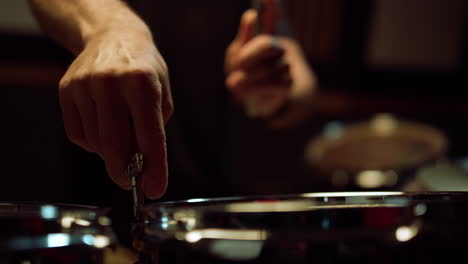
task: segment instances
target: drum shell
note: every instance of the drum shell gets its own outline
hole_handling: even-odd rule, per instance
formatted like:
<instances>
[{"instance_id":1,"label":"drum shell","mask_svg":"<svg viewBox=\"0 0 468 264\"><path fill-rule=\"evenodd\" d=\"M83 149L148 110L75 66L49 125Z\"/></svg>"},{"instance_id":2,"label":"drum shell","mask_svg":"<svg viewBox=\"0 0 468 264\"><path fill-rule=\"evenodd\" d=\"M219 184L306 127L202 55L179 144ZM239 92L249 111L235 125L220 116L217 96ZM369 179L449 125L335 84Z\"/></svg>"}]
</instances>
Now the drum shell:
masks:
<instances>
[{"instance_id":1,"label":"drum shell","mask_svg":"<svg viewBox=\"0 0 468 264\"><path fill-rule=\"evenodd\" d=\"M289 219L293 225L302 216L310 228L288 226L287 221L278 221L275 225L287 227L272 231L266 240L256 241L216 239L202 239L194 243L179 239L167 234L161 234L158 238L136 235L140 248L143 263L299 263L438 263L463 258L468 246L464 242L468 234L468 229L464 225L468 219L467 203L466 198L443 200L451 196L427 195L422 199L401 208L386 207L329 209L309 212L305 215L301 212L295 217L290 215L282 220ZM257 216L257 224L276 217L273 212ZM420 210L422 205L426 208L424 214L418 216L415 211ZM210 227L219 228L226 227L226 223L214 227L211 223ZM413 231L417 229L417 234L409 234ZM243 219L238 214L235 219ZM435 201L431 198L439 196ZM384 219L394 219L388 222Z\"/></svg>"},{"instance_id":2,"label":"drum shell","mask_svg":"<svg viewBox=\"0 0 468 264\"><path fill-rule=\"evenodd\" d=\"M29 263L34 264L70 263L71 264L100 264L104 263L104 256L102 250L90 250L89 248L81 247L63 247L65 248L32 250L17 252L2 252L0 255L0 263L11 264Z\"/></svg>"},{"instance_id":3,"label":"drum shell","mask_svg":"<svg viewBox=\"0 0 468 264\"><path fill-rule=\"evenodd\" d=\"M104 263L104 250L116 244L116 238L110 225L110 220L106 215L108 210L94 207L70 205L27 203L0 203L0 263L12 264L21 263L41 264L82 263L99 264Z\"/></svg>"}]
</instances>

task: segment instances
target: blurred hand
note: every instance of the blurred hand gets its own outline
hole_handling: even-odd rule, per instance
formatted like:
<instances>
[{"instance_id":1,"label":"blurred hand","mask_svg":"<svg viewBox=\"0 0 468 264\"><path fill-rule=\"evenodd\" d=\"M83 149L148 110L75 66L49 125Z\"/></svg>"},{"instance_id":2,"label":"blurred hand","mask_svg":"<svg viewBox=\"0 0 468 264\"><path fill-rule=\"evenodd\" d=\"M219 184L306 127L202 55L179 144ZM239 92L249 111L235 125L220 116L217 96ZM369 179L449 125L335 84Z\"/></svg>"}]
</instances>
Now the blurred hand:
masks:
<instances>
[{"instance_id":1,"label":"blurred hand","mask_svg":"<svg viewBox=\"0 0 468 264\"><path fill-rule=\"evenodd\" d=\"M257 15L255 10L248 10L243 15L237 36L227 49L225 61L226 79L226 85L236 98L249 107L254 107L255 115L266 120L274 127L282 127L294 125L307 118L311 112L310 107L317 84L315 76L308 66L301 48L295 40L285 37L278 37L262 34L252 38Z\"/></svg>"},{"instance_id":2,"label":"blurred hand","mask_svg":"<svg viewBox=\"0 0 468 264\"><path fill-rule=\"evenodd\" d=\"M105 162L108 173L112 180L122 188L130 189L130 184L124 173L126 167L132 156L137 150L144 154L144 173L142 181L144 192L148 198L158 198L165 192L167 181L166 140L164 126L172 114L173 108L167 67L149 35L120 31L103 33L87 40L85 47L72 64L60 82L59 92L66 132L70 140L88 151L97 153Z\"/></svg>"}]
</instances>

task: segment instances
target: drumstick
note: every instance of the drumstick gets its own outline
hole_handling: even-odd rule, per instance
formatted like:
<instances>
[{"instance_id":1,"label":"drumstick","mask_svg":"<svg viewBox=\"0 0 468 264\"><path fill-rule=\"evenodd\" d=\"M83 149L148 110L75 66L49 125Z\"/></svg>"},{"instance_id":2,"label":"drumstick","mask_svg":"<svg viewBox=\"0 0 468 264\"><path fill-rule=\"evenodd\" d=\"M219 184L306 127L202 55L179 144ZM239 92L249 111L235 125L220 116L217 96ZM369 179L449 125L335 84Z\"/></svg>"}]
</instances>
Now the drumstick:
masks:
<instances>
[{"instance_id":1,"label":"drumstick","mask_svg":"<svg viewBox=\"0 0 468 264\"><path fill-rule=\"evenodd\" d=\"M263 0L252 0L252 7L257 13L257 18L256 23L254 29L253 35L258 35L262 31L262 27L263 5ZM247 97L244 103L244 109L248 117L252 118L256 118L259 114L257 108L257 98L254 96L249 96L251 97Z\"/></svg>"},{"instance_id":2,"label":"drumstick","mask_svg":"<svg viewBox=\"0 0 468 264\"><path fill-rule=\"evenodd\" d=\"M263 33L273 35L276 33L276 24L278 23L280 10L279 11L280 6L277 0L252 0L252 7L257 13L257 17L253 35L258 35ZM246 99L244 106L247 116L251 118L255 118L259 116L258 105L258 98L255 96L251 96Z\"/></svg>"}]
</instances>

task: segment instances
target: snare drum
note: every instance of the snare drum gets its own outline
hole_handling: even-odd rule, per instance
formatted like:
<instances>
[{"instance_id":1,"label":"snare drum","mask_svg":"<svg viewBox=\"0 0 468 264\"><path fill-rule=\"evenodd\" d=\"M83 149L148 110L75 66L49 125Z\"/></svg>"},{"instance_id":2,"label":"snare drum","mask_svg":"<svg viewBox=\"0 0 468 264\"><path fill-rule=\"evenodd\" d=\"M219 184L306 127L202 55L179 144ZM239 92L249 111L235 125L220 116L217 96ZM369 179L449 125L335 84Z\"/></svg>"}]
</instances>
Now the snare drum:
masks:
<instances>
[{"instance_id":1,"label":"snare drum","mask_svg":"<svg viewBox=\"0 0 468 264\"><path fill-rule=\"evenodd\" d=\"M350 193L315 193L298 195L215 199L199 199L150 205L143 208L143 219L134 226L134 243L140 254L141 263L201 264L216 263L358 263L433 263L450 262L456 259L466 259L468 230L468 193L412 193L390 192L352 192Z\"/></svg>"},{"instance_id":2,"label":"snare drum","mask_svg":"<svg viewBox=\"0 0 468 264\"><path fill-rule=\"evenodd\" d=\"M115 244L116 238L111 229L110 219L106 216L107 210L93 207L50 204L16 203L0 203L0 263L37 264L51 263L55 264L64 263L103 263L103 250Z\"/></svg>"}]
</instances>

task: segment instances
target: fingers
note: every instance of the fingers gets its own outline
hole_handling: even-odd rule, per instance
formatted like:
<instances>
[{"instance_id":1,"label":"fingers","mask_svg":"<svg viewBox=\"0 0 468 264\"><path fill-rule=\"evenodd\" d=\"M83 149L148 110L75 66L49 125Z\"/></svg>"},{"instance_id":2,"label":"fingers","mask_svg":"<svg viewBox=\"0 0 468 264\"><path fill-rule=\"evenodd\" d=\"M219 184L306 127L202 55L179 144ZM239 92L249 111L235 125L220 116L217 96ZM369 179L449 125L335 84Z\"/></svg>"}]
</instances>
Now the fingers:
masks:
<instances>
[{"instance_id":1,"label":"fingers","mask_svg":"<svg viewBox=\"0 0 468 264\"><path fill-rule=\"evenodd\" d=\"M265 35L260 35L245 44L238 52L238 54L232 63L226 79L226 85L231 92L241 101L248 106L247 109L255 109L253 115L258 117L267 118L275 113L281 106L287 102L289 95L293 86L293 80L289 63L287 59L286 52L281 43L284 39Z\"/></svg>"},{"instance_id":2,"label":"fingers","mask_svg":"<svg viewBox=\"0 0 468 264\"><path fill-rule=\"evenodd\" d=\"M89 90L92 82L88 81L84 81L80 80L72 83L70 89L73 91L74 99L76 105L81 118L81 121L85 137L91 152L99 152L99 137L97 117L96 109L96 105L91 96Z\"/></svg>"},{"instance_id":3,"label":"fingers","mask_svg":"<svg viewBox=\"0 0 468 264\"><path fill-rule=\"evenodd\" d=\"M236 42L237 40L242 45L248 42L254 35L254 30L255 24L257 17L257 13L254 9L250 9L246 11L242 15L238 31L236 38Z\"/></svg>"},{"instance_id":4,"label":"fingers","mask_svg":"<svg viewBox=\"0 0 468 264\"><path fill-rule=\"evenodd\" d=\"M122 84L122 81L109 77L105 77L94 80L93 96L96 101L99 137L100 141L100 149L99 154L105 162L107 171L111 179L122 188L127 189L131 188L129 180L124 172L132 154L132 137L130 121L130 114L128 108L124 99L120 92Z\"/></svg>"},{"instance_id":5,"label":"fingers","mask_svg":"<svg viewBox=\"0 0 468 264\"><path fill-rule=\"evenodd\" d=\"M285 77L280 79L273 79L260 83L256 83L244 86L240 89L235 92L235 96L240 100L243 101L253 96L257 96L257 94L263 94L268 93L268 91L275 93L278 91L284 91L285 93L290 92L291 87L293 82L289 77Z\"/></svg>"},{"instance_id":6,"label":"fingers","mask_svg":"<svg viewBox=\"0 0 468 264\"><path fill-rule=\"evenodd\" d=\"M289 91L284 89L275 89L277 90L271 89L269 92L257 97L259 101L260 108L260 112L261 116L265 119L270 119L278 113L280 109L287 105L288 99L287 101Z\"/></svg>"},{"instance_id":7,"label":"fingers","mask_svg":"<svg viewBox=\"0 0 468 264\"><path fill-rule=\"evenodd\" d=\"M167 168L164 124L171 116L173 109L171 95L169 89L162 90L162 85L157 75L144 72L133 72L117 76L95 76L86 83L82 81L67 85L67 89L62 89L60 98L64 117L67 134L71 140L89 151L97 152L106 163L106 168L111 179L122 188L131 189L129 181L124 173L126 167L131 157L137 150L143 153L145 157L145 168L143 178L143 189L148 198L158 198L165 192L167 184ZM163 80L164 85L169 86L168 77ZM89 85L90 90L86 89Z\"/></svg>"},{"instance_id":8,"label":"fingers","mask_svg":"<svg viewBox=\"0 0 468 264\"><path fill-rule=\"evenodd\" d=\"M255 68L247 69L239 69L231 73L226 80L226 84L229 90L242 102L253 107L248 109L253 109L254 116L267 119L275 113L287 100L293 83L289 65L281 61L281 63L273 63L265 62Z\"/></svg>"},{"instance_id":9,"label":"fingers","mask_svg":"<svg viewBox=\"0 0 468 264\"><path fill-rule=\"evenodd\" d=\"M162 112L164 123L165 125L171 117L173 113L174 109L173 101L170 87L170 83L168 73L167 73L163 75L165 76L164 77L160 77L159 81L160 80L158 85L161 85L162 93Z\"/></svg>"},{"instance_id":10,"label":"fingers","mask_svg":"<svg viewBox=\"0 0 468 264\"><path fill-rule=\"evenodd\" d=\"M249 95L245 96L244 101L248 103L253 100L255 104L255 116L264 119L268 119L274 115L288 100L289 90L284 88L284 86L281 86L276 83L270 83L272 84L265 85L261 87L256 86L251 88Z\"/></svg>"},{"instance_id":11,"label":"fingers","mask_svg":"<svg viewBox=\"0 0 468 264\"><path fill-rule=\"evenodd\" d=\"M271 36L265 35L260 35L249 42L243 46L241 50L239 50L238 54L232 63L232 69L242 68L246 68L246 69L254 67L257 65L266 61L271 61L280 60L283 56L285 52L284 48L282 47L277 38Z\"/></svg>"},{"instance_id":12,"label":"fingers","mask_svg":"<svg viewBox=\"0 0 468 264\"><path fill-rule=\"evenodd\" d=\"M228 88L235 94L240 95L244 92L246 87L251 87L257 85L261 85L265 83L272 82L276 81L284 85L288 85L288 82L291 78L289 70L290 70L289 64L287 64L282 61L278 63L265 63L255 68L247 70L243 69L239 69L234 71L227 76L226 80L226 84Z\"/></svg>"},{"instance_id":13,"label":"fingers","mask_svg":"<svg viewBox=\"0 0 468 264\"><path fill-rule=\"evenodd\" d=\"M225 60L225 69L228 73L230 71L238 55L239 51L243 45L253 38L254 34L254 26L257 18L257 14L255 10L251 9L246 11L243 15L238 29L238 32L234 40L231 42L226 51Z\"/></svg>"},{"instance_id":14,"label":"fingers","mask_svg":"<svg viewBox=\"0 0 468 264\"><path fill-rule=\"evenodd\" d=\"M81 118L70 89L67 86L61 85L59 89L59 97L64 123L65 130L66 134L70 141L80 146L86 150L92 152L91 146L87 143L81 120Z\"/></svg>"},{"instance_id":15,"label":"fingers","mask_svg":"<svg viewBox=\"0 0 468 264\"><path fill-rule=\"evenodd\" d=\"M254 108L264 108L264 106L269 109L271 107L269 105L276 105L278 101L270 102L267 100L274 100L271 98L278 98L282 100L278 103L284 103L288 100L290 91L289 87L280 83L276 82L272 82L261 85L258 85L246 87L244 92L239 94L237 97L238 100L244 104L255 104ZM262 111L252 110L256 112L255 117L264 117L268 116L271 111Z\"/></svg>"},{"instance_id":16,"label":"fingers","mask_svg":"<svg viewBox=\"0 0 468 264\"><path fill-rule=\"evenodd\" d=\"M126 79L126 87L122 92L127 101L132 119L133 119L136 139L139 150L145 156L144 167L144 173L142 181L143 190L147 197L154 199L159 197L165 192L167 185L167 169L166 138L164 128L164 120L161 106L162 104L162 94L161 85L158 79L143 73Z\"/></svg>"}]
</instances>

